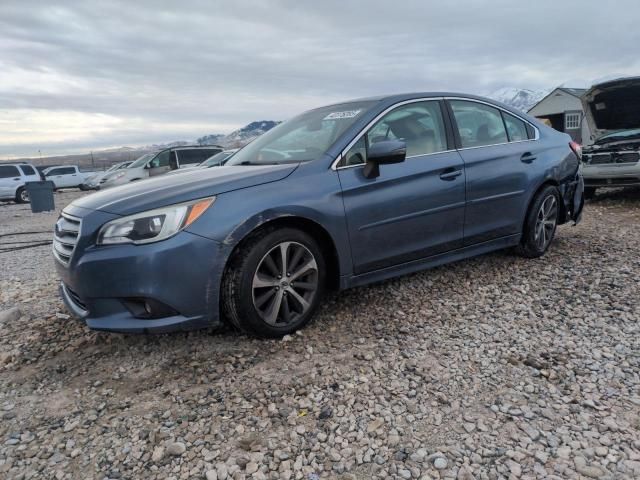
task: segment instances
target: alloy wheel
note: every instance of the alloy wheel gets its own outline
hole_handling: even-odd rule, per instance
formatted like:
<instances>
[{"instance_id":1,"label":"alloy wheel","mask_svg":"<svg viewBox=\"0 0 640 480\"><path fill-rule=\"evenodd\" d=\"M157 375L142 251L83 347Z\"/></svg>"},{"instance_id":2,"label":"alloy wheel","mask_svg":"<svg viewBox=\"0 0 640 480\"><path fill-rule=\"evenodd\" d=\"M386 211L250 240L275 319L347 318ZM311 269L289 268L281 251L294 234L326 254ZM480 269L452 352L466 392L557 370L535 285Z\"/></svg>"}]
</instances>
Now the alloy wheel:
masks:
<instances>
[{"instance_id":1,"label":"alloy wheel","mask_svg":"<svg viewBox=\"0 0 640 480\"><path fill-rule=\"evenodd\" d=\"M262 259L259 263L253 278L252 289L254 307L264 322L272 326L281 326L295 322L309 310L318 289L318 266L315 258L308 248L298 242L282 242L271 249Z\"/></svg>"},{"instance_id":2,"label":"alloy wheel","mask_svg":"<svg viewBox=\"0 0 640 480\"><path fill-rule=\"evenodd\" d=\"M535 243L539 250L545 250L552 239L553 234L556 227L558 210L557 207L557 201L555 195L550 195L545 198L540 207L536 220L534 239Z\"/></svg>"},{"instance_id":3,"label":"alloy wheel","mask_svg":"<svg viewBox=\"0 0 640 480\"><path fill-rule=\"evenodd\" d=\"M26 189L22 189L20 193L20 200L25 203L29 201L29 197L28 193Z\"/></svg>"}]
</instances>

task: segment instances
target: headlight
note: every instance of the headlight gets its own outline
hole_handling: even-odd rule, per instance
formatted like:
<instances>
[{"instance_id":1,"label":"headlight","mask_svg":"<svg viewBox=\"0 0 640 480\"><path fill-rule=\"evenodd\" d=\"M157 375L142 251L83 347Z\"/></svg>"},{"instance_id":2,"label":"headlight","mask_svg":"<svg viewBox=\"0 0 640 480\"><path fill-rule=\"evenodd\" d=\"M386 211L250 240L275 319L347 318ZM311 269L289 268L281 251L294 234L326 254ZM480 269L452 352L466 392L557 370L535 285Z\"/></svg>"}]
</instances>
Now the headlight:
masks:
<instances>
[{"instance_id":1,"label":"headlight","mask_svg":"<svg viewBox=\"0 0 640 480\"><path fill-rule=\"evenodd\" d=\"M118 172L118 173L105 179L107 181L113 180L117 180L125 176L126 174L126 172Z\"/></svg>"},{"instance_id":2,"label":"headlight","mask_svg":"<svg viewBox=\"0 0 640 480\"><path fill-rule=\"evenodd\" d=\"M160 208L113 220L103 225L99 232L97 244L100 245L130 243L137 244L144 244L159 241L171 237L195 221L215 200L215 196L206 199Z\"/></svg>"}]
</instances>

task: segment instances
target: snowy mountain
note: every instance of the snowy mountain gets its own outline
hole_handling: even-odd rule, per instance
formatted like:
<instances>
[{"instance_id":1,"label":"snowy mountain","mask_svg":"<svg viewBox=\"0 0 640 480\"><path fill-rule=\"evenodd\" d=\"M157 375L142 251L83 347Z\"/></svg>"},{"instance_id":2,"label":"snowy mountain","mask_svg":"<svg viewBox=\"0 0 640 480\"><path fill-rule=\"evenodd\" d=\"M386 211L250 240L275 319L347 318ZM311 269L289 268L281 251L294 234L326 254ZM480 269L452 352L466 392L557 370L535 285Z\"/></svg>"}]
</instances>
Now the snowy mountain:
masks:
<instances>
[{"instance_id":1,"label":"snowy mountain","mask_svg":"<svg viewBox=\"0 0 640 480\"><path fill-rule=\"evenodd\" d=\"M486 95L488 97L525 112L549 93L549 90L545 90L535 91L526 89L511 87L504 87Z\"/></svg>"},{"instance_id":2,"label":"snowy mountain","mask_svg":"<svg viewBox=\"0 0 640 480\"><path fill-rule=\"evenodd\" d=\"M255 121L231 133L225 137L224 142L225 145L231 147L238 147L243 146L277 125L281 122L269 120L264 121Z\"/></svg>"},{"instance_id":3,"label":"snowy mountain","mask_svg":"<svg viewBox=\"0 0 640 480\"><path fill-rule=\"evenodd\" d=\"M255 121L227 135L219 134L214 134L206 135L197 139L196 143L200 145L220 145L229 148L239 148L249 143L256 138L277 125L282 122L269 120Z\"/></svg>"}]
</instances>

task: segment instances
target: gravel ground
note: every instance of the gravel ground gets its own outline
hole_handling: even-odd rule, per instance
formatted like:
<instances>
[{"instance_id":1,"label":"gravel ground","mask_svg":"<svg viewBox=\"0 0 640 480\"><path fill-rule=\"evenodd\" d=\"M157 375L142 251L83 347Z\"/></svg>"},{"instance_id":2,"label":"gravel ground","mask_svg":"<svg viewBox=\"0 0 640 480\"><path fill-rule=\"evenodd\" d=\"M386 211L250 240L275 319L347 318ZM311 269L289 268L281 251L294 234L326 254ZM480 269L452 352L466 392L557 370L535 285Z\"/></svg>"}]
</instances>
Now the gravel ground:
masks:
<instances>
[{"instance_id":1,"label":"gravel ground","mask_svg":"<svg viewBox=\"0 0 640 480\"><path fill-rule=\"evenodd\" d=\"M461 479L528 478L640 478L640 346L638 320L640 312L640 190L606 192L587 205L582 225L561 227L549 253L542 259L526 260L502 252L328 297L315 321L301 333L279 340L255 340L226 330L155 336L128 336L92 332L67 316L58 297L49 246L0 254L0 386L0 478L254 479L381 478ZM0 205L0 233L51 230L57 214L31 214L24 206ZM60 207L79 194L69 192L55 197Z\"/></svg>"}]
</instances>

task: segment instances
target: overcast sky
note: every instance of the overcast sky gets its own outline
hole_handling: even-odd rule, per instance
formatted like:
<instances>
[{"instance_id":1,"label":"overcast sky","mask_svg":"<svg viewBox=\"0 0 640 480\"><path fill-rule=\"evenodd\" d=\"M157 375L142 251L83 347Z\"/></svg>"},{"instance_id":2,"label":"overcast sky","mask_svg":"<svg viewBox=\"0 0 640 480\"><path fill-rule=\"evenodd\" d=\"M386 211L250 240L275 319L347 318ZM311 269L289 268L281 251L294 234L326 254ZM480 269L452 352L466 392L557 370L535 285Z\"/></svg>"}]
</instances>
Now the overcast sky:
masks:
<instances>
[{"instance_id":1,"label":"overcast sky","mask_svg":"<svg viewBox=\"0 0 640 480\"><path fill-rule=\"evenodd\" d=\"M226 133L253 120L288 118L299 111L336 101L385 93L438 90L484 93L506 86L543 90L558 85L583 86L592 79L609 76L639 74L640 3L636 0L610 2L541 0L530 2L513 0L429 2L425 0L233 1L88 0L73 2L2 0L0 4L0 158L80 152L112 146L148 144L196 137L211 133Z\"/></svg>"}]
</instances>

